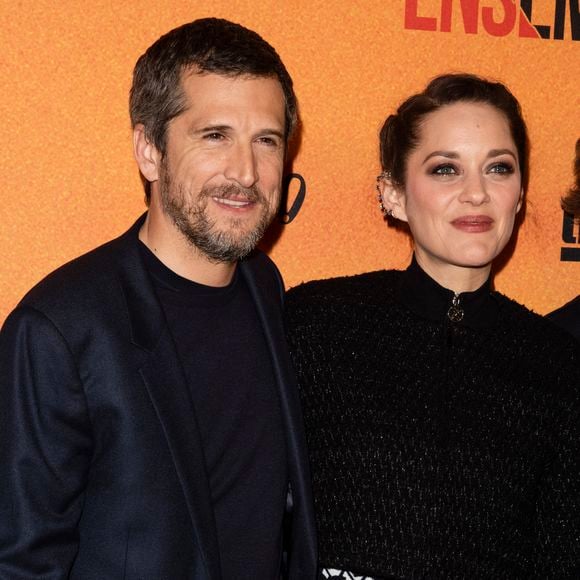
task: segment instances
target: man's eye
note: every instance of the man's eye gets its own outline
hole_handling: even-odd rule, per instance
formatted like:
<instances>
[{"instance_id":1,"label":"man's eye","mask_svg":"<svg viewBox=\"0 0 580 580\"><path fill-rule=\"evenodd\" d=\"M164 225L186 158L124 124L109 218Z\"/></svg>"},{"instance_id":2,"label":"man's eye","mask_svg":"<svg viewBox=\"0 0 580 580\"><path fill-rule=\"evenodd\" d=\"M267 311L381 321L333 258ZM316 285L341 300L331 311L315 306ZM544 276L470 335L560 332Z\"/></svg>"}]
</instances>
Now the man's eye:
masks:
<instances>
[{"instance_id":1,"label":"man's eye","mask_svg":"<svg viewBox=\"0 0 580 580\"><path fill-rule=\"evenodd\" d=\"M271 137L264 136L259 138L259 142L270 146L277 146L278 142L275 138Z\"/></svg>"},{"instance_id":2,"label":"man's eye","mask_svg":"<svg viewBox=\"0 0 580 580\"><path fill-rule=\"evenodd\" d=\"M453 165L447 164L442 164L437 166L432 170L432 174L439 175L453 175L457 173L455 168Z\"/></svg>"},{"instance_id":3,"label":"man's eye","mask_svg":"<svg viewBox=\"0 0 580 580\"><path fill-rule=\"evenodd\" d=\"M514 168L512 164L505 162L496 163L491 166L489 170L491 173L506 174L510 174L514 173Z\"/></svg>"},{"instance_id":4,"label":"man's eye","mask_svg":"<svg viewBox=\"0 0 580 580\"><path fill-rule=\"evenodd\" d=\"M216 141L218 141L224 138L224 137L221 133L213 132L204 135L204 139Z\"/></svg>"}]
</instances>

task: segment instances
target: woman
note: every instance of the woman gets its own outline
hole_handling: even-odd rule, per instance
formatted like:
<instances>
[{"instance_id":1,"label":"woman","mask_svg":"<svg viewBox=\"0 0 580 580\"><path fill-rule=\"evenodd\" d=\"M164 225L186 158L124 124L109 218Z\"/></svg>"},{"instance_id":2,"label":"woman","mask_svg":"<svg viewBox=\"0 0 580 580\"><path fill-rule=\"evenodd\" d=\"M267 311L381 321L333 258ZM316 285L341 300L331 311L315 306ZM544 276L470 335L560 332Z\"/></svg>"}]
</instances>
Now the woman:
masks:
<instances>
[{"instance_id":1,"label":"woman","mask_svg":"<svg viewBox=\"0 0 580 580\"><path fill-rule=\"evenodd\" d=\"M308 283L292 290L287 299L289 344L300 382L310 454L319 541L320 578L459 579L580 578L580 525L579 420L580 354L572 340L556 327L491 288L490 273L493 261L510 241L516 215L523 205L528 173L527 131L517 101L504 86L465 74L440 76L421 93L410 98L385 122L380 135L382 170L378 184L381 208L389 217L407 223L414 243L414 258L406 271L385 271Z\"/></svg>"}]
</instances>

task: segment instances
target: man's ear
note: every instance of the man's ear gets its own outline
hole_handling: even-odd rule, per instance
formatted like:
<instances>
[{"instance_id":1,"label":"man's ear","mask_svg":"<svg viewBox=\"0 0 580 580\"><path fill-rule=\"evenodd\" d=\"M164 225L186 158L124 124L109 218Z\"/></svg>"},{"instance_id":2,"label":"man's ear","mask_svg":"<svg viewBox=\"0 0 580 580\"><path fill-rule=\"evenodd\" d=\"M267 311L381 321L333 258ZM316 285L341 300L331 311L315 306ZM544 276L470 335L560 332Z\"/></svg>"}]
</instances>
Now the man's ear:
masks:
<instances>
[{"instance_id":1,"label":"man's ear","mask_svg":"<svg viewBox=\"0 0 580 580\"><path fill-rule=\"evenodd\" d=\"M161 159L161 155L155 146L148 139L145 134L145 127L141 124L136 124L133 130L133 152L141 173L148 182L156 182L159 178L159 170Z\"/></svg>"},{"instance_id":2,"label":"man's ear","mask_svg":"<svg viewBox=\"0 0 580 580\"><path fill-rule=\"evenodd\" d=\"M388 215L396 219L407 222L406 207L406 197L403 189L395 185L392 181L390 177L386 175L381 175L377 184L382 203Z\"/></svg>"}]
</instances>

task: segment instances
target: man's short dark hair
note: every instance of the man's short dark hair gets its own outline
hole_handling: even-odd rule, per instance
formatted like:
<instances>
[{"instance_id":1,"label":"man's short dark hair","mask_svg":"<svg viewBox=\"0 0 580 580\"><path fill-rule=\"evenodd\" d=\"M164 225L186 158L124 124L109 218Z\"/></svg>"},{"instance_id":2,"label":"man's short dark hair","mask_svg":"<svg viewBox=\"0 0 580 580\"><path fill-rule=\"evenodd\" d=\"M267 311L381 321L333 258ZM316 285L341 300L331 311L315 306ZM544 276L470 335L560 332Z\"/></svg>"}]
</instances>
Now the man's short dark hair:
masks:
<instances>
[{"instance_id":1,"label":"man's short dark hair","mask_svg":"<svg viewBox=\"0 0 580 580\"><path fill-rule=\"evenodd\" d=\"M278 78L285 96L285 132L286 142L291 136L297 123L297 103L292 80L275 49L256 33L240 25L223 19L206 18L197 20L174 29L161 37L140 57L135 66L130 94L130 113L132 125L143 124L146 137L163 156L166 150L166 134L168 123L184 111L187 105L181 82L183 72L189 69L202 73L213 73L230 77L242 76ZM147 199L149 199L149 190L146 186Z\"/></svg>"}]
</instances>

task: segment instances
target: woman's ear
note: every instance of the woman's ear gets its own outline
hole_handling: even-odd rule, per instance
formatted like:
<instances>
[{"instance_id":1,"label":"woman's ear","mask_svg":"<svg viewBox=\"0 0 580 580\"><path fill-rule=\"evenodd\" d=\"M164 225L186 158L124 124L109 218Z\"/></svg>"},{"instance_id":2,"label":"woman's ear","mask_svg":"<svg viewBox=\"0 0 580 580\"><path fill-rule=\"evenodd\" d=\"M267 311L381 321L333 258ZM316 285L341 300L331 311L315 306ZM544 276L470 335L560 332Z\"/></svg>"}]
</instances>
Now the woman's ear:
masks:
<instances>
[{"instance_id":1,"label":"woman's ear","mask_svg":"<svg viewBox=\"0 0 580 580\"><path fill-rule=\"evenodd\" d=\"M156 148L148 139L145 133L145 127L141 124L137 124L133 130L133 147L134 155L141 173L146 180L153 183L159 179L159 168L161 156Z\"/></svg>"},{"instance_id":2,"label":"woman's ear","mask_svg":"<svg viewBox=\"0 0 580 580\"><path fill-rule=\"evenodd\" d=\"M523 187L522 187L519 198L516 208L516 213L519 213L520 209L521 210L524 200L524 191Z\"/></svg>"},{"instance_id":3,"label":"woman's ear","mask_svg":"<svg viewBox=\"0 0 580 580\"><path fill-rule=\"evenodd\" d=\"M385 212L388 216L402 221L407 222L406 207L406 198L403 188L394 184L389 174L383 173L378 178L377 183L377 187L379 194L379 201Z\"/></svg>"}]
</instances>

